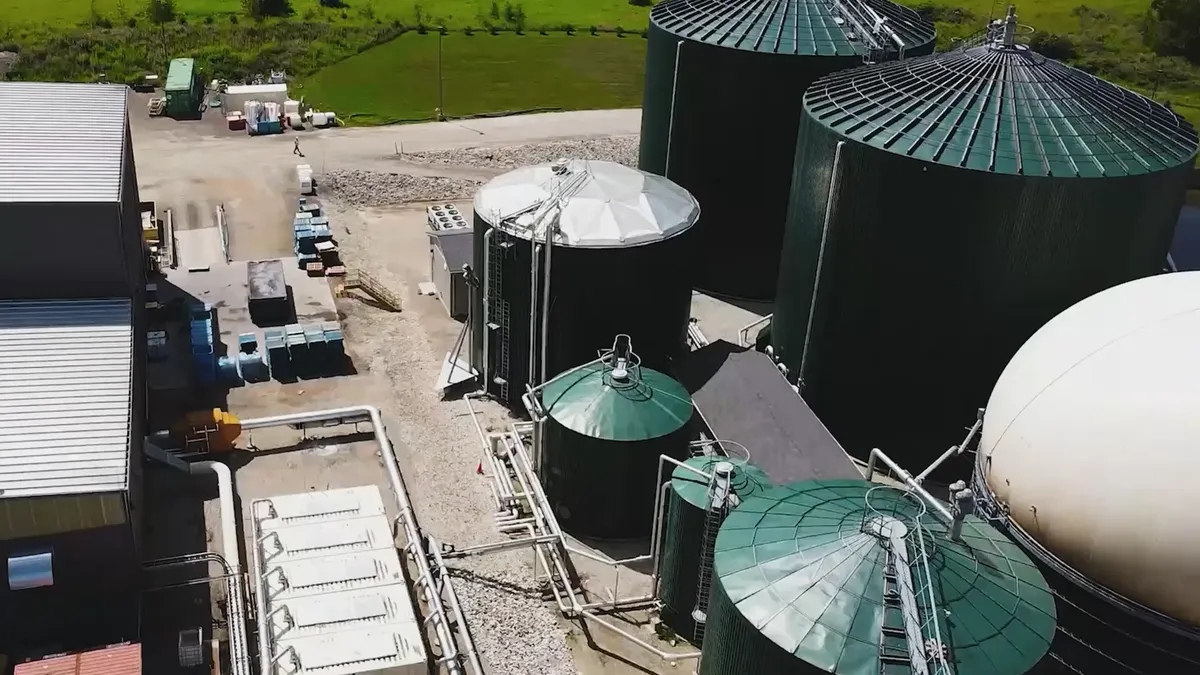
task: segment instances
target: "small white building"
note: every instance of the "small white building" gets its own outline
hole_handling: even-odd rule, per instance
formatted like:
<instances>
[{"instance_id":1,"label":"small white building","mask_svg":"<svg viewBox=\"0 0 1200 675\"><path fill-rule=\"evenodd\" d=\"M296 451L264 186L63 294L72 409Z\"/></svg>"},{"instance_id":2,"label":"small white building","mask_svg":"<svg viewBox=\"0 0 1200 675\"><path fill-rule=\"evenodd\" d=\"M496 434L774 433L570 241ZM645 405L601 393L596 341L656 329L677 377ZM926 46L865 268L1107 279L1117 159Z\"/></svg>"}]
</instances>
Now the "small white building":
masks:
<instances>
[{"instance_id":1,"label":"small white building","mask_svg":"<svg viewBox=\"0 0 1200 675\"><path fill-rule=\"evenodd\" d=\"M243 110L246 102L253 100L264 102L275 102L282 108L289 99L287 86L284 82L277 84L245 85L228 86L226 90L222 95L222 104L226 110Z\"/></svg>"}]
</instances>

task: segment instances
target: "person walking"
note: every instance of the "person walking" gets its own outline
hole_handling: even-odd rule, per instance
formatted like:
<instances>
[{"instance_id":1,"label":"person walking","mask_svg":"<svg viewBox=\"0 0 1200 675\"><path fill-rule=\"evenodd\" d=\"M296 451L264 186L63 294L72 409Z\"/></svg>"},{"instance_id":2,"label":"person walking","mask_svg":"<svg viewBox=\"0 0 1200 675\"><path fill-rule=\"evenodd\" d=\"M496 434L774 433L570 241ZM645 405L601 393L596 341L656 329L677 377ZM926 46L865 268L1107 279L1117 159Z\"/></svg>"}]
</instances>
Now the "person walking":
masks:
<instances>
[{"instance_id":1,"label":"person walking","mask_svg":"<svg viewBox=\"0 0 1200 675\"><path fill-rule=\"evenodd\" d=\"M294 138L293 154L304 158L304 154L301 152L299 144L299 138Z\"/></svg>"}]
</instances>

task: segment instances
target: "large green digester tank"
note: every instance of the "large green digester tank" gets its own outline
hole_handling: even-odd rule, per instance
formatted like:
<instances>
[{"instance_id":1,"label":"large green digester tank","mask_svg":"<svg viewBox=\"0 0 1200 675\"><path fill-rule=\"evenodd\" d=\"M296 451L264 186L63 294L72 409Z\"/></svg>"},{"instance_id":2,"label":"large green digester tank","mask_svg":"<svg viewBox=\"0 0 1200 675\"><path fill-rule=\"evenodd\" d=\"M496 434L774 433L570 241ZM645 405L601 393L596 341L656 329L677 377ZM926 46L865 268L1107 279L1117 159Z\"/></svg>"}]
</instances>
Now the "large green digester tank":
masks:
<instances>
[{"instance_id":1,"label":"large green digester tank","mask_svg":"<svg viewBox=\"0 0 1200 675\"><path fill-rule=\"evenodd\" d=\"M545 413L540 470L547 498L561 525L572 533L596 539L635 539L650 535L660 454L680 460L687 456L693 407L689 394L681 384L661 372L638 366L636 354L622 359L614 353L604 360L569 371L552 380L541 391L541 405Z\"/></svg>"},{"instance_id":2,"label":"large green digester tank","mask_svg":"<svg viewBox=\"0 0 1200 675\"><path fill-rule=\"evenodd\" d=\"M611 162L568 160L519 168L492 179L479 190L474 201L474 275L479 281L472 297L472 363L491 395L516 408L527 387L593 359L620 333L633 337L644 365L662 370L684 353L692 299L690 230L700 217L700 206L690 193L667 179Z\"/></svg>"},{"instance_id":3,"label":"large green digester tank","mask_svg":"<svg viewBox=\"0 0 1200 675\"><path fill-rule=\"evenodd\" d=\"M872 62L933 53L935 27L914 11L886 0L767 0L756 3L665 0L651 10L648 38L639 168L671 179L693 193L704 207L705 220L696 227L696 287L715 294L765 301L774 296L795 141L801 110L800 91L822 75Z\"/></svg>"},{"instance_id":4,"label":"large green digester tank","mask_svg":"<svg viewBox=\"0 0 1200 675\"><path fill-rule=\"evenodd\" d=\"M1103 289L1162 271L1197 151L1197 131L1161 104L1033 52L1015 41L1016 16L1009 15L972 46L945 53L846 71L818 80L805 94L770 343L811 407L850 454L861 458L878 446L907 466L922 467L958 441L1010 358L1037 329L1061 311Z\"/></svg>"},{"instance_id":5,"label":"large green digester tank","mask_svg":"<svg viewBox=\"0 0 1200 675\"><path fill-rule=\"evenodd\" d=\"M667 494L667 515L663 523L657 596L662 605L660 617L676 634L698 645L703 639L703 630L698 630L693 613L698 607L698 592L701 582L700 576L711 568L711 547L706 551L706 537L716 537L716 531L708 532L714 496L709 480L683 467L675 467ZM761 469L744 461L720 456L698 456L686 460L686 465L711 476L723 462L732 469L728 486L739 502L772 486L770 480ZM708 564L701 565L706 556Z\"/></svg>"},{"instance_id":6,"label":"large green digester tank","mask_svg":"<svg viewBox=\"0 0 1200 675\"><path fill-rule=\"evenodd\" d=\"M932 514L910 492L857 480L818 480L777 487L748 498L727 517L716 540L712 594L699 675L799 675L823 673L842 675L908 674L922 672L967 675L1020 675L1041 670L1056 628L1056 604L1044 578L1028 557L999 531L972 515L961 520L961 532Z\"/></svg>"}]
</instances>

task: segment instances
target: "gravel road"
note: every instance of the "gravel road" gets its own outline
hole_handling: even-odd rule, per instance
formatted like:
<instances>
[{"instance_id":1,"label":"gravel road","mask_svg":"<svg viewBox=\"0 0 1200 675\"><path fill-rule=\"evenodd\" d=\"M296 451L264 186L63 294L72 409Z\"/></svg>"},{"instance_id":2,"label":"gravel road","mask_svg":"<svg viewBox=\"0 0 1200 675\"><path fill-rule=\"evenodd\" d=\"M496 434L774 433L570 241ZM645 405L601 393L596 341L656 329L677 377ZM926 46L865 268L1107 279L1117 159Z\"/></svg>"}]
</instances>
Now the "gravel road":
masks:
<instances>
[{"instance_id":1,"label":"gravel road","mask_svg":"<svg viewBox=\"0 0 1200 675\"><path fill-rule=\"evenodd\" d=\"M550 162L560 158L567 158L615 162L630 166L637 165L639 137L635 135L576 141L565 141L493 147L480 147L441 151L406 153L404 159L415 162L490 168L512 168Z\"/></svg>"}]
</instances>

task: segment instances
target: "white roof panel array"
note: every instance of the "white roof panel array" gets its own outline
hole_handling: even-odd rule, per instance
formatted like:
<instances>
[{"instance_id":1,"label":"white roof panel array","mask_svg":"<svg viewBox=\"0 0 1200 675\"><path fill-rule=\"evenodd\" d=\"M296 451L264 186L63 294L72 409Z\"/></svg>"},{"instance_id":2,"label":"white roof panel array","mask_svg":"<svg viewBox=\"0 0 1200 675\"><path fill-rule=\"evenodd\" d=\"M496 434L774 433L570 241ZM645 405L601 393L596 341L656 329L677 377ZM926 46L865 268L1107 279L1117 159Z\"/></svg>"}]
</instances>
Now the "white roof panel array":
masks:
<instances>
[{"instance_id":1,"label":"white roof panel array","mask_svg":"<svg viewBox=\"0 0 1200 675\"><path fill-rule=\"evenodd\" d=\"M56 202L111 203L120 200L127 123L127 88L123 85L32 82L0 82L0 193L0 202Z\"/></svg>"},{"instance_id":2,"label":"white roof panel array","mask_svg":"<svg viewBox=\"0 0 1200 675\"><path fill-rule=\"evenodd\" d=\"M378 487L370 486L276 497L253 504L253 536L259 544L255 557L258 585L270 623L268 642L277 675L298 675L309 672L325 675L349 675L387 669L389 674L427 673L427 661L419 623Z\"/></svg>"},{"instance_id":3,"label":"white roof panel array","mask_svg":"<svg viewBox=\"0 0 1200 675\"><path fill-rule=\"evenodd\" d=\"M0 301L0 498L96 493L120 491L128 486L131 414L133 333L130 300Z\"/></svg>"}]
</instances>

